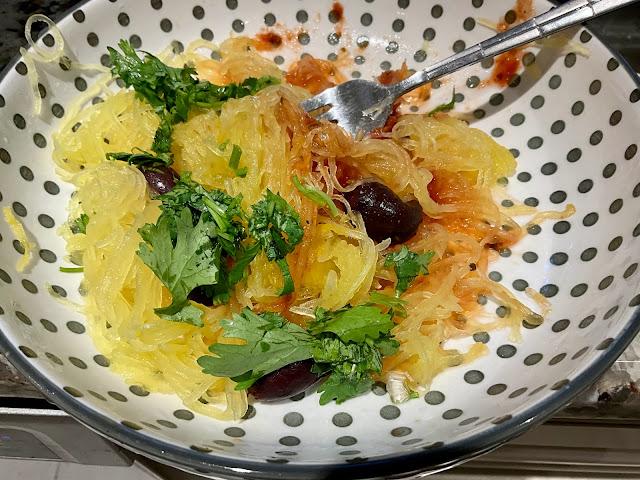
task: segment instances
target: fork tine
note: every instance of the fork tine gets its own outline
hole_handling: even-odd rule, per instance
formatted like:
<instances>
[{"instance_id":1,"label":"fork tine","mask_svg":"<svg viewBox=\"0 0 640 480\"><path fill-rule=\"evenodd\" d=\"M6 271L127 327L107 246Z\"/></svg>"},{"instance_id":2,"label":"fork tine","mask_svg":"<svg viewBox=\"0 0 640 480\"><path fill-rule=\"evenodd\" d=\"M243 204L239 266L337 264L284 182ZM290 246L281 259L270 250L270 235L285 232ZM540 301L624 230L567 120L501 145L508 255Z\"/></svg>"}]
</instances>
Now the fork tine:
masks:
<instances>
[{"instance_id":1,"label":"fork tine","mask_svg":"<svg viewBox=\"0 0 640 480\"><path fill-rule=\"evenodd\" d=\"M338 118L336 117L336 113L334 108L331 108L331 109L315 117L318 120L323 120L332 122L333 121L338 121Z\"/></svg>"},{"instance_id":2,"label":"fork tine","mask_svg":"<svg viewBox=\"0 0 640 480\"><path fill-rule=\"evenodd\" d=\"M320 108L330 103L328 97L323 94L319 94L315 96L305 100L300 103L300 106L307 112L311 112Z\"/></svg>"}]
</instances>

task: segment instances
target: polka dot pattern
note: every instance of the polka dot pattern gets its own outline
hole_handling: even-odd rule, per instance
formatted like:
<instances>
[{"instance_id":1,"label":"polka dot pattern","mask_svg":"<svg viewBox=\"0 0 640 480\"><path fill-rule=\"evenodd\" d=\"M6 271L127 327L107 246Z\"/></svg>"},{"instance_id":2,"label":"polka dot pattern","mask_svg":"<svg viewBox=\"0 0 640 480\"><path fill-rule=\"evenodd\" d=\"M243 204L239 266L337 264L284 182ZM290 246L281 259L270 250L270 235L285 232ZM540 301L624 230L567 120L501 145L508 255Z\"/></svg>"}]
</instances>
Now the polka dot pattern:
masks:
<instances>
[{"instance_id":1,"label":"polka dot pattern","mask_svg":"<svg viewBox=\"0 0 640 480\"><path fill-rule=\"evenodd\" d=\"M71 298L79 289L72 276L17 274L12 266L24 247L3 229L0 244L8 257L0 258L0 283L24 300L17 311L0 310L9 321L22 357L35 361L43 371L61 373L66 394L107 410L126 430L169 436L191 432L192 441L184 445L194 455L225 455L239 458L242 445L253 445L261 419L275 418L273 430L258 450L262 461L277 464L309 460L314 432L325 431L332 462L358 464L387 451L434 450L460 434L442 436L417 425L417 417L459 432L508 424L519 411L550 392L562 392L582 367L610 348L617 335L608 328L620 328L630 309L640 304L638 291L622 290L637 278L637 263L629 259L618 264L611 259L631 258L640 229L635 216L640 187L632 172L637 158L637 107L640 91L626 80L618 61L584 30L576 38L594 52L588 59L569 52L542 73L542 78L532 86L531 73L544 64L531 50L524 53L520 70L506 88L483 87L495 61L488 59L451 82L433 82L433 103L455 86L458 109L469 112L469 120L507 147L518 160L517 175L497 182L511 195L500 202L503 209L517 208L519 202L542 211L561 210L571 204L578 208L575 215L529 225L521 243L500 249L488 272L489 278L522 295L534 288L552 303L551 314L539 328L524 321L523 342L515 342L499 331L476 331L465 341L485 345L489 354L473 363L445 372L418 401L392 405L383 383L374 384L368 397L333 407L317 408L317 396L302 394L280 405L253 404L239 423L214 423L176 402L168 405L144 385L127 385L107 376L112 360L96 352L80 316L61 317L42 310L40 304L47 306L49 291ZM305 1L290 10L273 1L224 0L214 11L206 2L194 0L185 4L185 15L177 18L169 1L146 0L121 6L119 2L103 2L106 14L98 19L90 6L77 9L70 16L82 57L110 67L105 50L117 37L128 38L135 48L156 51L156 37L179 53L195 35L219 43L230 33L247 34L282 23L297 29L293 39L297 48L336 62L341 46L353 53L354 65L346 69L347 76L364 79L399 66L405 58L410 68L421 68L444 52L458 52L487 35L476 23L477 18L502 18L512 24L517 16L498 2L464 1L464 9L443 1L377 0L346 5L346 24L359 31L353 39L339 30L337 13L321 12L320 19L330 30L314 30L318 8ZM0 201L11 208L38 240L37 266L56 273L66 254L54 235L64 218L69 189L49 168L42 168L52 148L51 131L33 120L29 110L1 85L0 109L11 135L23 135L22 146L10 141L0 147L0 179L7 173L17 187L0 182ZM43 79L38 87L45 113L55 126L68 119L69 96L88 91L94 79L85 72L74 72L68 59L63 59L57 72L69 80L64 96ZM495 317L509 318L510 309L484 297L477 302ZM286 51L268 53L284 69L292 59ZM8 74L24 82L28 66L22 61ZM382 441L374 442L364 432L368 424L374 425ZM115 38L103 30L108 20L116 31ZM48 34L41 42L51 47L54 38ZM582 332L584 344L576 342L576 332ZM626 85L626 89L614 90L613 85Z\"/></svg>"}]
</instances>

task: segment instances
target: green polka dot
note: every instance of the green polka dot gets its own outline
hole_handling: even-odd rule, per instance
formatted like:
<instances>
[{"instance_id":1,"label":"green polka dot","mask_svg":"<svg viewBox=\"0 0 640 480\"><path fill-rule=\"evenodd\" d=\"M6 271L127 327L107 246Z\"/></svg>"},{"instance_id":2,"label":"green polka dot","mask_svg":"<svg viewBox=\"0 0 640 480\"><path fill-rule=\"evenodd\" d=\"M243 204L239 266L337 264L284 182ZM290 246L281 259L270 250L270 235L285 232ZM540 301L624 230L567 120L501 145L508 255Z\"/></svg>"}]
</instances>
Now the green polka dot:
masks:
<instances>
[{"instance_id":1,"label":"green polka dot","mask_svg":"<svg viewBox=\"0 0 640 480\"><path fill-rule=\"evenodd\" d=\"M524 363L525 365L530 366L534 365L538 363L542 360L543 356L541 353L533 353L535 354L531 354L526 357L525 356Z\"/></svg>"},{"instance_id":2,"label":"green polka dot","mask_svg":"<svg viewBox=\"0 0 640 480\"><path fill-rule=\"evenodd\" d=\"M549 365L553 366L554 365L561 362L566 356L566 353L560 353L551 358L550 362L549 360Z\"/></svg>"},{"instance_id":3,"label":"green polka dot","mask_svg":"<svg viewBox=\"0 0 640 480\"><path fill-rule=\"evenodd\" d=\"M301 443L300 439L294 436L286 436L279 439L279 443L285 446L289 446L290 447L299 445Z\"/></svg>"},{"instance_id":4,"label":"green polka dot","mask_svg":"<svg viewBox=\"0 0 640 480\"><path fill-rule=\"evenodd\" d=\"M160 425L167 428L176 429L177 427L178 426L174 423L170 421L162 419L160 419L156 422Z\"/></svg>"},{"instance_id":5,"label":"green polka dot","mask_svg":"<svg viewBox=\"0 0 640 480\"><path fill-rule=\"evenodd\" d=\"M470 384L477 384L483 381L484 377L484 375L481 371L477 370L471 370L464 373L464 381Z\"/></svg>"},{"instance_id":6,"label":"green polka dot","mask_svg":"<svg viewBox=\"0 0 640 480\"><path fill-rule=\"evenodd\" d=\"M192 420L196 417L195 416L191 411L184 409L178 409L173 412L174 417L178 418L178 419L187 421Z\"/></svg>"},{"instance_id":7,"label":"green polka dot","mask_svg":"<svg viewBox=\"0 0 640 480\"><path fill-rule=\"evenodd\" d=\"M424 398L426 403L432 405L438 405L444 402L445 400L445 396L442 392L438 391L430 391L426 393Z\"/></svg>"},{"instance_id":8,"label":"green polka dot","mask_svg":"<svg viewBox=\"0 0 640 480\"><path fill-rule=\"evenodd\" d=\"M103 401L107 401L106 397L92 390L88 390L87 392L92 396L97 399Z\"/></svg>"},{"instance_id":9,"label":"green polka dot","mask_svg":"<svg viewBox=\"0 0 640 480\"><path fill-rule=\"evenodd\" d=\"M121 424L131 429L136 430L142 430L142 426L139 425L134 422L128 421L129 420L124 420L120 422L122 423Z\"/></svg>"},{"instance_id":10,"label":"green polka dot","mask_svg":"<svg viewBox=\"0 0 640 480\"><path fill-rule=\"evenodd\" d=\"M23 323L30 326L32 325L32 321L31 320L27 315L20 311L16 311L15 313L17 318Z\"/></svg>"},{"instance_id":11,"label":"green polka dot","mask_svg":"<svg viewBox=\"0 0 640 480\"><path fill-rule=\"evenodd\" d=\"M304 419L303 415L297 412L289 412L283 417L283 421L287 426L292 427L297 427L303 424L304 420Z\"/></svg>"},{"instance_id":12,"label":"green polka dot","mask_svg":"<svg viewBox=\"0 0 640 480\"><path fill-rule=\"evenodd\" d=\"M349 414L345 412L339 412L333 416L332 421L333 424L338 427L347 427L352 424L353 420L352 416Z\"/></svg>"},{"instance_id":13,"label":"green polka dot","mask_svg":"<svg viewBox=\"0 0 640 480\"><path fill-rule=\"evenodd\" d=\"M76 357L70 356L68 359L70 363L78 368L82 369L86 369L88 368L86 363L82 360Z\"/></svg>"},{"instance_id":14,"label":"green polka dot","mask_svg":"<svg viewBox=\"0 0 640 480\"><path fill-rule=\"evenodd\" d=\"M52 333L56 333L58 330L55 324L49 320L42 318L44 319L40 319L40 321L42 325L45 329L46 330Z\"/></svg>"},{"instance_id":15,"label":"green polka dot","mask_svg":"<svg viewBox=\"0 0 640 480\"><path fill-rule=\"evenodd\" d=\"M242 428L236 427L229 427L224 430L224 434L230 437L235 438L239 438L245 436L245 432Z\"/></svg>"},{"instance_id":16,"label":"green polka dot","mask_svg":"<svg viewBox=\"0 0 640 480\"><path fill-rule=\"evenodd\" d=\"M559 390L569 384L569 380L567 379L563 379L565 380L561 380L553 384L550 388L552 390Z\"/></svg>"},{"instance_id":17,"label":"green polka dot","mask_svg":"<svg viewBox=\"0 0 640 480\"><path fill-rule=\"evenodd\" d=\"M488 343L490 339L489 333L485 332L477 332L473 334L473 339L475 342L482 343Z\"/></svg>"},{"instance_id":18,"label":"green polka dot","mask_svg":"<svg viewBox=\"0 0 640 480\"><path fill-rule=\"evenodd\" d=\"M459 409L449 409L442 414L442 418L446 420L449 420L454 419L460 417L463 413L463 411Z\"/></svg>"},{"instance_id":19,"label":"green polka dot","mask_svg":"<svg viewBox=\"0 0 640 480\"><path fill-rule=\"evenodd\" d=\"M70 321L66 323L67 328L72 332L77 334L81 334L85 333L86 330L84 326L80 323L76 321Z\"/></svg>"},{"instance_id":20,"label":"green polka dot","mask_svg":"<svg viewBox=\"0 0 640 480\"><path fill-rule=\"evenodd\" d=\"M66 392L72 396L76 398L80 398L83 397L83 394L77 389L73 387L68 386L64 386L63 389Z\"/></svg>"},{"instance_id":21,"label":"green polka dot","mask_svg":"<svg viewBox=\"0 0 640 480\"><path fill-rule=\"evenodd\" d=\"M108 391L107 394L112 398L120 402L126 402L129 400L124 395L118 392L112 391Z\"/></svg>"},{"instance_id":22,"label":"green polka dot","mask_svg":"<svg viewBox=\"0 0 640 480\"><path fill-rule=\"evenodd\" d=\"M570 322L568 319L563 319L556 322L552 325L552 331L558 333L556 332L560 332L564 330L569 326Z\"/></svg>"},{"instance_id":23,"label":"green polka dot","mask_svg":"<svg viewBox=\"0 0 640 480\"><path fill-rule=\"evenodd\" d=\"M527 390L526 386L521 388L519 388L510 393L508 397L512 399L512 398L516 398L520 396L526 392Z\"/></svg>"},{"instance_id":24,"label":"green polka dot","mask_svg":"<svg viewBox=\"0 0 640 480\"><path fill-rule=\"evenodd\" d=\"M506 421L510 420L512 417L513 416L509 414L497 418L490 423L492 423L496 425L498 425L505 422Z\"/></svg>"},{"instance_id":25,"label":"green polka dot","mask_svg":"<svg viewBox=\"0 0 640 480\"><path fill-rule=\"evenodd\" d=\"M22 345L18 347L19 349L26 357L31 358L37 358L38 356L36 352L30 348Z\"/></svg>"},{"instance_id":26,"label":"green polka dot","mask_svg":"<svg viewBox=\"0 0 640 480\"><path fill-rule=\"evenodd\" d=\"M151 393L145 389L141 386L137 385L133 385L129 387L129 391L135 395L137 396L144 397L148 396Z\"/></svg>"},{"instance_id":27,"label":"green polka dot","mask_svg":"<svg viewBox=\"0 0 640 480\"><path fill-rule=\"evenodd\" d=\"M357 443L357 439L355 437L349 436L342 436L336 439L336 444L340 445L341 446L351 446Z\"/></svg>"},{"instance_id":28,"label":"green polka dot","mask_svg":"<svg viewBox=\"0 0 640 480\"><path fill-rule=\"evenodd\" d=\"M412 429L408 427L397 427L391 430L391 435L395 437L401 437L409 435L412 433Z\"/></svg>"},{"instance_id":29,"label":"green polka dot","mask_svg":"<svg viewBox=\"0 0 640 480\"><path fill-rule=\"evenodd\" d=\"M63 361L57 356L54 354L49 352L45 352L45 357L51 361L53 363L61 366L63 365Z\"/></svg>"},{"instance_id":30,"label":"green polka dot","mask_svg":"<svg viewBox=\"0 0 640 480\"><path fill-rule=\"evenodd\" d=\"M504 384L494 384L487 389L487 394L490 395L497 395L503 393L507 388L508 387Z\"/></svg>"},{"instance_id":31,"label":"green polka dot","mask_svg":"<svg viewBox=\"0 0 640 480\"><path fill-rule=\"evenodd\" d=\"M515 346L506 344L507 345L502 345L498 347L496 351L497 355L501 358L510 358L514 356L517 352L517 350Z\"/></svg>"},{"instance_id":32,"label":"green polka dot","mask_svg":"<svg viewBox=\"0 0 640 480\"><path fill-rule=\"evenodd\" d=\"M386 420L392 420L397 418L400 416L401 412L399 408L393 405L386 405L380 409L380 416Z\"/></svg>"},{"instance_id":33,"label":"green polka dot","mask_svg":"<svg viewBox=\"0 0 640 480\"><path fill-rule=\"evenodd\" d=\"M109 367L110 363L109 359L103 355L99 354L93 357L94 360L97 365L104 367Z\"/></svg>"}]
</instances>

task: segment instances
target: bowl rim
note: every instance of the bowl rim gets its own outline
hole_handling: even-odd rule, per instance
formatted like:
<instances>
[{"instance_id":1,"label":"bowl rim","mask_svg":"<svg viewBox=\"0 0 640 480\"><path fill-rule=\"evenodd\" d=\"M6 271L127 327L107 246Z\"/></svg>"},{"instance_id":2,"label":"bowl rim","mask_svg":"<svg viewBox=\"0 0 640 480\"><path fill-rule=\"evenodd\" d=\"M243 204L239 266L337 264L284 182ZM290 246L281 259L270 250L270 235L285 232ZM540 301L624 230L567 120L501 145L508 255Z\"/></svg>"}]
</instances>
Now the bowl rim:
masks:
<instances>
[{"instance_id":1,"label":"bowl rim","mask_svg":"<svg viewBox=\"0 0 640 480\"><path fill-rule=\"evenodd\" d=\"M586 389L612 365L640 332L640 308L636 307L617 337L598 358L565 386L543 400L503 422L466 438L414 452L381 457L377 459L365 459L360 463L290 464L265 463L252 460L235 459L216 454L199 452L145 435L118 422L79 401L54 383L28 360L0 329L0 353L43 394L45 398L94 432L127 449L157 461L177 468L191 470L207 475L222 475L228 478L283 479L288 480L303 479L307 480L330 478L369 478L393 475L399 478L422 472L435 472L447 469L494 450L546 420ZM620 53L609 46L599 34L584 24L580 25L599 41L620 64L636 85L640 89L640 76ZM67 18L76 10L97 0L82 0L54 17L56 24ZM12 57L0 74L0 85L4 82L7 75L23 57L18 53ZM556 7L559 0L545 0Z\"/></svg>"}]
</instances>

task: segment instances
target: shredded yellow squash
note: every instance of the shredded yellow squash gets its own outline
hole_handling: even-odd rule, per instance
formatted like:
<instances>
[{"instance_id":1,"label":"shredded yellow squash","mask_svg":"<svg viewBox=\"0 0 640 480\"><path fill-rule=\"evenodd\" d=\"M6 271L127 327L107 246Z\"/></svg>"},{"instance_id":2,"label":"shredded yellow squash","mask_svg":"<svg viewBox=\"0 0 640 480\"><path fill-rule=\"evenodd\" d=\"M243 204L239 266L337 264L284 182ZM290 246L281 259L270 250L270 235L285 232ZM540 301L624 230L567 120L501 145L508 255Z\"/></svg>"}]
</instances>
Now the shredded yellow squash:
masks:
<instances>
[{"instance_id":1,"label":"shredded yellow squash","mask_svg":"<svg viewBox=\"0 0 640 480\"><path fill-rule=\"evenodd\" d=\"M262 90L256 95L227 101L220 110L192 110L187 121L174 126L172 150L176 172L192 172L192 179L206 187L223 189L232 195L242 194L244 208L257 202L268 188L280 194L299 213L305 237L288 259L296 291L286 299L278 296L283 280L278 267L261 254L250 264L248 277L236 286L229 304L204 309L204 328L159 319L153 309L170 301L168 292L136 253L141 240L137 229L158 219L160 203L149 196L145 179L138 169L123 162L105 161L105 153L150 148L159 120L151 107L131 91L120 91L70 117L55 135L53 157L61 175L77 188L70 206L70 220L83 211L90 219L84 235L65 231L69 254L84 264L85 312L91 335L98 349L111 359L111 367L132 384L138 384L151 391L177 394L189 409L220 419L239 419L248 408L245 391L234 391L234 381L203 374L196 361L221 336L220 320L243 307L280 312L291 321L304 325L306 313L317 307L335 309L364 302L372 290L392 294L396 280L382 264L384 255L397 248L377 244L368 236L362 219L345 205L341 193L368 178L378 178L402 198L415 197L423 208L424 220L417 234L406 244L415 252L436 252L427 274L418 278L402 297L407 303L407 317L397 319L393 333L401 345L398 353L385 359L382 380L400 375L412 390L424 390L438 373L449 367L470 361L487 350L480 342L465 353L442 347L446 340L489 328L510 327L517 337L523 317L537 323L542 319L514 298L508 291L486 278L489 246L511 245L519 239L523 231L498 208L490 193L498 178L513 174L516 162L510 152L481 131L449 116L405 115L381 138L354 139L334 124L311 121L297 104L310 95L305 89L285 83ZM200 77L222 85L266 74L284 78L277 66L254 51L248 39L234 38L221 45L222 60L213 60L199 54L194 46L164 61L173 65L194 64ZM344 209L334 218L328 217L320 207L297 191L290 178L295 174L322 187ZM477 295L493 296L509 307L509 315L488 325L477 322ZM225 142L240 146L247 174L243 179L230 170ZM351 169L360 175L348 185L343 178ZM21 236L27 258L28 242Z\"/></svg>"}]
</instances>

